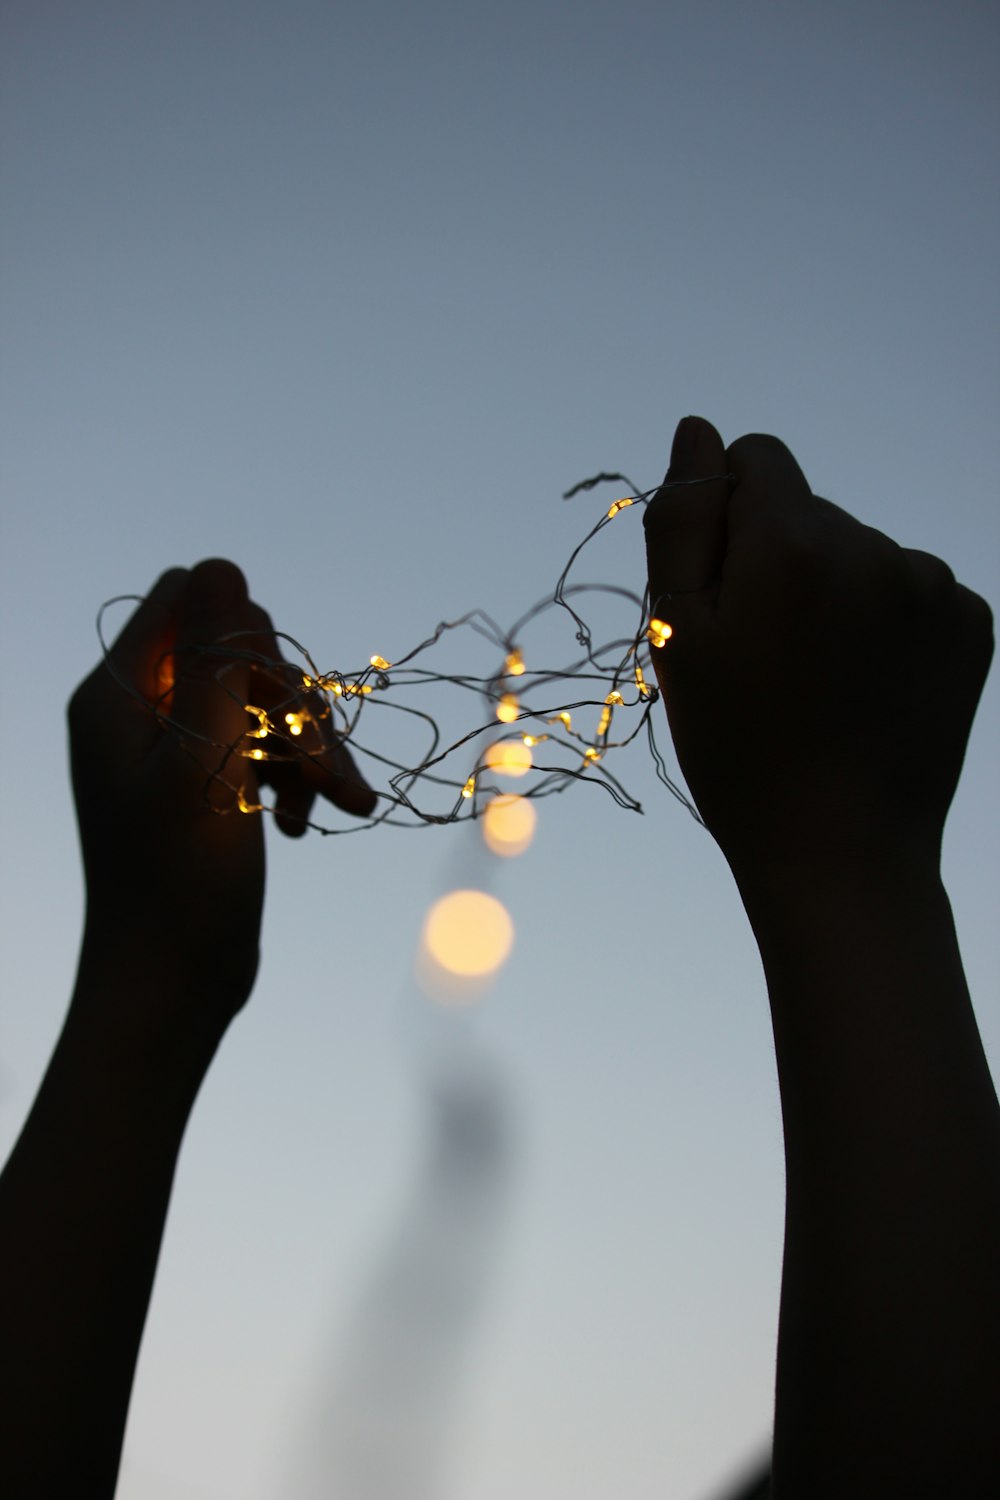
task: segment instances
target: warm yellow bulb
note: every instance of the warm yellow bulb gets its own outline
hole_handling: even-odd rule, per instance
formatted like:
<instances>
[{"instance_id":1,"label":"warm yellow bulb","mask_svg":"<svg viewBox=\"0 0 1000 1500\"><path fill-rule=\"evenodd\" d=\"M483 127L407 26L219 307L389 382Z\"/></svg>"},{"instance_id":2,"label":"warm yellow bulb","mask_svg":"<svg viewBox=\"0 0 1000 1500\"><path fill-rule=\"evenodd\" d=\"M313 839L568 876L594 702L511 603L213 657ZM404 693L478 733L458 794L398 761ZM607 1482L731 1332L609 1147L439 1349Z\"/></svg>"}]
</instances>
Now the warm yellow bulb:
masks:
<instances>
[{"instance_id":1,"label":"warm yellow bulb","mask_svg":"<svg viewBox=\"0 0 1000 1500\"><path fill-rule=\"evenodd\" d=\"M637 664L635 668L635 680L637 689L640 695L644 698L650 697L652 690L650 686L646 681L643 674L641 666Z\"/></svg>"},{"instance_id":2,"label":"warm yellow bulb","mask_svg":"<svg viewBox=\"0 0 1000 1500\"><path fill-rule=\"evenodd\" d=\"M598 737L603 737L607 732L610 726L611 720L611 708L605 707L602 712L598 727Z\"/></svg>"},{"instance_id":3,"label":"warm yellow bulb","mask_svg":"<svg viewBox=\"0 0 1000 1500\"><path fill-rule=\"evenodd\" d=\"M250 757L256 761L260 761L264 759L264 752L259 748L253 748L250 752Z\"/></svg>"},{"instance_id":4,"label":"warm yellow bulb","mask_svg":"<svg viewBox=\"0 0 1000 1500\"><path fill-rule=\"evenodd\" d=\"M498 774L520 777L528 773L532 765L531 748L522 741L495 741L487 747L484 757L484 765Z\"/></svg>"},{"instance_id":5,"label":"warm yellow bulb","mask_svg":"<svg viewBox=\"0 0 1000 1500\"><path fill-rule=\"evenodd\" d=\"M616 691L612 691L607 696L604 703L612 706L617 705L623 705L624 700L621 694Z\"/></svg>"},{"instance_id":6,"label":"warm yellow bulb","mask_svg":"<svg viewBox=\"0 0 1000 1500\"><path fill-rule=\"evenodd\" d=\"M522 743L529 748L535 746L539 742L536 737L528 733L527 733L522 736Z\"/></svg>"},{"instance_id":7,"label":"warm yellow bulb","mask_svg":"<svg viewBox=\"0 0 1000 1500\"><path fill-rule=\"evenodd\" d=\"M513 924L505 906L494 897L478 890L456 890L440 899L430 910L423 930L423 946L426 954L449 974L468 979L481 979L495 972L509 956L514 938Z\"/></svg>"},{"instance_id":8,"label":"warm yellow bulb","mask_svg":"<svg viewBox=\"0 0 1000 1500\"><path fill-rule=\"evenodd\" d=\"M246 814L260 812L264 810L262 804L248 802L245 796L244 788L240 787L237 793L237 803L240 812Z\"/></svg>"},{"instance_id":9,"label":"warm yellow bulb","mask_svg":"<svg viewBox=\"0 0 1000 1500\"><path fill-rule=\"evenodd\" d=\"M475 775L468 778L462 789L462 797L468 799L473 797L475 790Z\"/></svg>"},{"instance_id":10,"label":"warm yellow bulb","mask_svg":"<svg viewBox=\"0 0 1000 1500\"><path fill-rule=\"evenodd\" d=\"M265 710L251 704L245 704L245 711L250 715L258 719L258 728L247 731L248 737L257 738L265 738L270 726L268 716Z\"/></svg>"},{"instance_id":11,"label":"warm yellow bulb","mask_svg":"<svg viewBox=\"0 0 1000 1500\"><path fill-rule=\"evenodd\" d=\"M513 857L521 854L528 848L534 835L537 817L533 803L526 798L513 794L495 797L487 804L482 820L482 830L484 841L493 853L502 857Z\"/></svg>"},{"instance_id":12,"label":"warm yellow bulb","mask_svg":"<svg viewBox=\"0 0 1000 1500\"><path fill-rule=\"evenodd\" d=\"M512 693L506 693L501 698L496 709L496 716L499 721L505 723L511 723L518 718L520 711L520 705L517 696Z\"/></svg>"},{"instance_id":13,"label":"warm yellow bulb","mask_svg":"<svg viewBox=\"0 0 1000 1500\"><path fill-rule=\"evenodd\" d=\"M284 715L286 725L291 735L296 737L302 734L303 728L303 715L293 712L289 712Z\"/></svg>"},{"instance_id":14,"label":"warm yellow bulb","mask_svg":"<svg viewBox=\"0 0 1000 1500\"><path fill-rule=\"evenodd\" d=\"M614 501L608 511L608 519L612 519L623 509L630 506L634 503L633 497L624 497Z\"/></svg>"},{"instance_id":15,"label":"warm yellow bulb","mask_svg":"<svg viewBox=\"0 0 1000 1500\"><path fill-rule=\"evenodd\" d=\"M647 638L654 648L662 648L673 633L672 626L658 618L652 618L646 632Z\"/></svg>"},{"instance_id":16,"label":"warm yellow bulb","mask_svg":"<svg viewBox=\"0 0 1000 1500\"><path fill-rule=\"evenodd\" d=\"M601 758L601 752L591 745L586 750L584 754L585 761L592 763L598 762Z\"/></svg>"},{"instance_id":17,"label":"warm yellow bulb","mask_svg":"<svg viewBox=\"0 0 1000 1500\"><path fill-rule=\"evenodd\" d=\"M314 680L307 674L303 674L302 679L302 685L304 689L309 690L315 686Z\"/></svg>"},{"instance_id":18,"label":"warm yellow bulb","mask_svg":"<svg viewBox=\"0 0 1000 1500\"><path fill-rule=\"evenodd\" d=\"M515 649L507 655L505 662L505 671L507 675L516 676L522 675L526 670L522 654L519 649Z\"/></svg>"},{"instance_id":19,"label":"warm yellow bulb","mask_svg":"<svg viewBox=\"0 0 1000 1500\"><path fill-rule=\"evenodd\" d=\"M370 657L370 665L380 671L388 671L392 664L380 655L377 654Z\"/></svg>"}]
</instances>

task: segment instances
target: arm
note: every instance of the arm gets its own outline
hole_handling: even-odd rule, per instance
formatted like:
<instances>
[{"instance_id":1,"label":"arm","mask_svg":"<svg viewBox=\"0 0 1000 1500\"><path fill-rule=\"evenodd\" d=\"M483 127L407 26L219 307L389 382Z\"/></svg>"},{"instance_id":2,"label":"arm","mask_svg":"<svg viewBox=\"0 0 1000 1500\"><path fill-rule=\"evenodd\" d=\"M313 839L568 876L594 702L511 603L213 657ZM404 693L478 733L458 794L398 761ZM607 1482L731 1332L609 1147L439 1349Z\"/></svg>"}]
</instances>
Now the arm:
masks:
<instances>
[{"instance_id":1,"label":"arm","mask_svg":"<svg viewBox=\"0 0 1000 1500\"><path fill-rule=\"evenodd\" d=\"M785 1138L786 1226L778 1349L773 1481L775 1498L987 1496L1000 1480L1000 1328L1000 1115L972 1010L939 865L942 830L992 650L990 611L934 558L905 550L813 494L788 450L773 438L745 437L726 450L710 424L689 418L678 428L669 480L733 476L659 495L646 515L652 610L674 625L674 638L654 654L680 762L699 807L730 863L760 947L770 997Z\"/></svg>"},{"instance_id":2,"label":"arm","mask_svg":"<svg viewBox=\"0 0 1000 1500\"><path fill-rule=\"evenodd\" d=\"M219 659L198 649L236 631L277 656L268 617L248 599L244 578L231 563L213 562L165 574L129 622L110 653L115 673L150 703L162 698L164 660L178 663L169 710L193 734L187 749L101 665L78 690L70 707L71 758L87 886L87 913L77 981L65 1024L36 1101L0 1181L0 1490L12 1500L112 1496L131 1387L180 1143L198 1089L225 1030L250 993L256 972L264 885L263 820L234 812L228 783L243 785L248 802L257 797L252 762L240 759L210 786L218 811L206 801L206 782L220 759L214 746L235 743L244 732L252 667L239 659L226 667L226 692L218 684ZM314 762L279 770L280 819L290 832L300 828L323 768ZM340 750L331 750L324 791L354 812L369 812L374 801Z\"/></svg>"}]
</instances>

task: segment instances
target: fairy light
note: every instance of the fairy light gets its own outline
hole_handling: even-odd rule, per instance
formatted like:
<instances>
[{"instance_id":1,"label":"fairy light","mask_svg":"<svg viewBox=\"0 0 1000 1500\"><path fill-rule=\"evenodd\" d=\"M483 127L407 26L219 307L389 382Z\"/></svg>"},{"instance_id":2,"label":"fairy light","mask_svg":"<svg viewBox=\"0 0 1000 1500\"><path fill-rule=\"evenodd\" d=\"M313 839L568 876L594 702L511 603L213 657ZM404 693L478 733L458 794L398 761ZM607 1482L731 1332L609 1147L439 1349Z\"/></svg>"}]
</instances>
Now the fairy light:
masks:
<instances>
[{"instance_id":1,"label":"fairy light","mask_svg":"<svg viewBox=\"0 0 1000 1500\"><path fill-rule=\"evenodd\" d=\"M614 501L608 510L607 515L607 519L611 520L624 509L633 505L635 502L635 497L624 497Z\"/></svg>"},{"instance_id":2,"label":"fairy light","mask_svg":"<svg viewBox=\"0 0 1000 1500\"><path fill-rule=\"evenodd\" d=\"M258 718L258 728L246 730L248 737L265 739L272 727L266 710L248 703L244 705L246 711L250 716Z\"/></svg>"},{"instance_id":3,"label":"fairy light","mask_svg":"<svg viewBox=\"0 0 1000 1500\"><path fill-rule=\"evenodd\" d=\"M280 774L264 764L322 757L334 780L321 791L336 802L337 748L346 743L366 770L385 775L372 816L343 828L303 819L305 825L325 834L378 825L425 826L487 816L490 807L501 802L495 787L476 797L480 771L522 779L535 772L519 802L562 790L575 779L599 785L623 808L641 810L638 802L603 764L644 734L658 778L699 822L697 810L670 778L655 741L653 714L657 691L643 673L673 632L657 614L647 620L647 601L617 585L569 583L570 572L584 547L625 508L640 510L665 486L616 499L573 551L553 590L505 631L480 609L439 625L429 637L392 663L376 652L361 671L321 671L307 650L290 636L276 635L272 655L261 651L258 632L241 642L238 631L221 642L173 647L156 665L154 704L119 672L113 649L105 642L102 623L106 609L126 599L108 600L98 614L98 634L111 675L205 766L206 750L219 756L207 786L229 788L233 807L247 813L271 811L229 780L231 757L258 762L265 784ZM250 724L231 743L219 742L173 718L174 684L183 680L189 662L196 662L200 683L216 680L222 706L228 698L244 708ZM502 653L503 673L487 666L481 675L434 670L416 660L450 633L466 627ZM520 644L530 623L552 610L573 623L576 644L570 664L529 670ZM471 726L450 742L420 693L445 682L476 696ZM423 752L405 762L395 758L386 716L366 706L378 689L377 708L397 709L426 730ZM584 596L603 593L632 614L606 645L598 645L583 615ZM573 710L600 709L595 744L573 729ZM477 758L473 775L454 776L451 757L470 748ZM527 720L523 733L482 743L497 721L505 725ZM602 473L574 488L566 497L606 481L630 484L627 476ZM608 739L614 713L631 715L628 727L612 744ZM234 667L249 680L248 703L229 686ZM550 742L545 766L535 768L532 751L544 741ZM545 725L557 725L581 747L577 751L559 734L544 733ZM299 666L282 657L279 639L302 659ZM501 690L503 677L518 679L518 692ZM388 728L385 742L371 739L379 725ZM634 681L635 696L618 688L628 677ZM427 805L438 789L439 807Z\"/></svg>"}]
</instances>

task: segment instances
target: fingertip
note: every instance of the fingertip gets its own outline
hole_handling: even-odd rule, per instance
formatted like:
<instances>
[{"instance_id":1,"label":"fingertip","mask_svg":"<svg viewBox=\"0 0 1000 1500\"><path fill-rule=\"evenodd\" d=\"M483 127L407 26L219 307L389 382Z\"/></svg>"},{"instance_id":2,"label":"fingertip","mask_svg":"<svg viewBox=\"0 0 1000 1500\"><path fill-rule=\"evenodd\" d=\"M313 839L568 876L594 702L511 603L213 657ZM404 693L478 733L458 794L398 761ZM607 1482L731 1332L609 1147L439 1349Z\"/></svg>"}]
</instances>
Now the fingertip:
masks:
<instances>
[{"instance_id":1,"label":"fingertip","mask_svg":"<svg viewBox=\"0 0 1000 1500\"><path fill-rule=\"evenodd\" d=\"M779 482L810 493L808 481L789 447L779 437L764 433L749 433L735 440L724 453L727 465L737 484L758 483L773 484Z\"/></svg>"},{"instance_id":2,"label":"fingertip","mask_svg":"<svg viewBox=\"0 0 1000 1500\"><path fill-rule=\"evenodd\" d=\"M187 592L189 600L196 603L210 602L215 608L224 609L242 605L248 598L248 585L242 570L233 562L224 558L215 557L201 560L193 567L188 575Z\"/></svg>"},{"instance_id":3,"label":"fingertip","mask_svg":"<svg viewBox=\"0 0 1000 1500\"><path fill-rule=\"evenodd\" d=\"M716 473L724 458L724 445L718 430L705 418L695 415L688 415L681 419L675 431L665 483L691 477L699 477L704 473Z\"/></svg>"}]
</instances>

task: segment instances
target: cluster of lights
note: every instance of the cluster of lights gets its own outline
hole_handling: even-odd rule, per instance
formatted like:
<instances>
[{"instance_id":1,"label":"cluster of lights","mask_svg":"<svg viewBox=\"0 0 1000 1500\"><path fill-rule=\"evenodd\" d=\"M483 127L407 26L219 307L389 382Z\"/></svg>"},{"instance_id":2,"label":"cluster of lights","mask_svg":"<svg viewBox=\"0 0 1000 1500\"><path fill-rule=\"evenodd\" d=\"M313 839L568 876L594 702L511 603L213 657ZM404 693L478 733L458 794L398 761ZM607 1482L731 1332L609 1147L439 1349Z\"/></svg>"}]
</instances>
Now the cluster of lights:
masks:
<instances>
[{"instance_id":1,"label":"cluster of lights","mask_svg":"<svg viewBox=\"0 0 1000 1500\"><path fill-rule=\"evenodd\" d=\"M235 806L248 815L270 810L245 784L233 784L226 769L238 757L253 762L327 756L334 742L348 742L357 757L369 756L391 772L372 816L340 828L308 823L322 833L339 833L379 824L442 824L469 818L483 819L484 836L498 846L519 844L527 823L526 802L562 789L571 778L599 783L623 807L641 811L640 805L606 769L609 757L645 733L659 778L697 819L697 811L668 775L656 745L651 714L658 690L647 678L655 654L664 649L675 632L661 610L667 595L651 611L645 598L613 585L569 584L569 574L583 547L626 509L643 509L655 491L629 493L615 500L573 552L550 597L541 600L506 633L479 610L440 625L431 637L394 662L375 652L361 672L320 671L307 651L288 636L278 636L300 653L305 669L282 658L253 660L275 689L264 702L244 702L248 725L237 741L219 746L219 769L210 780L229 788ZM431 727L429 752L414 764L401 764L363 738L365 704L377 692L380 702L415 715ZM467 625L498 648L500 667L477 678L430 670L413 662L446 634ZM443 681L476 693L485 708L472 729L442 749L435 716L402 700ZM531 622L554 608L571 617L582 656L558 670L530 668L522 641ZM625 599L639 619L618 639L598 648L580 611L584 594L597 592ZM196 737L170 716L175 675L183 671L183 658L176 652L160 664L161 695L153 709L162 725L175 729L184 742ZM228 665L246 652L236 637L196 651L202 662L208 653L219 658L217 679L223 692ZM524 781L524 790L516 798L500 791L490 778L498 776ZM566 498L606 480L626 480L625 476L600 474L567 492ZM417 789L451 800L432 809L417 804ZM117 675L102 634L103 613L116 599L101 607L97 627L110 669ZM506 838L500 830L504 819L521 822L522 833ZM461 775L448 774L453 758L466 760ZM577 694L571 703L564 701L569 687ZM546 747L540 764L533 753ZM574 725L574 712L587 731ZM628 726L613 737L620 721Z\"/></svg>"}]
</instances>

